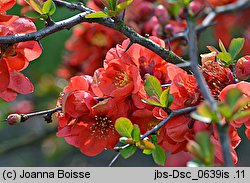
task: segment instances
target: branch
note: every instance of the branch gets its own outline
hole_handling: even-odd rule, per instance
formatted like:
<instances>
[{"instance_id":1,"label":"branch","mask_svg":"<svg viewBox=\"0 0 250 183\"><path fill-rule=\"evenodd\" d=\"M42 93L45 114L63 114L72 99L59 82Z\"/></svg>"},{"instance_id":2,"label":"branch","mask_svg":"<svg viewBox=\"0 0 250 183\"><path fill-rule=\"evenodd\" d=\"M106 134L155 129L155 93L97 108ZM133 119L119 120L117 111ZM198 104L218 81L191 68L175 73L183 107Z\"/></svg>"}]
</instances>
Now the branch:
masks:
<instances>
[{"instance_id":1,"label":"branch","mask_svg":"<svg viewBox=\"0 0 250 183\"><path fill-rule=\"evenodd\" d=\"M204 97L205 101L206 99L210 105L211 109L216 112L217 119L219 119L219 123L217 125L218 132L220 137L220 141L222 146L222 150L225 166L233 166L233 164L230 151L230 144L227 133L227 127L223 124L221 120L221 116L218 110L217 103L213 97L212 96L209 87L208 87L204 78L198 67L198 56L197 58L198 53L197 38L195 30L195 21L188 14L187 18L188 28L188 34L189 52L190 60L191 64L190 67L195 77L201 92Z\"/></svg>"},{"instance_id":2,"label":"branch","mask_svg":"<svg viewBox=\"0 0 250 183\"><path fill-rule=\"evenodd\" d=\"M145 134L142 135L140 139L142 140L149 136L153 134L155 134L170 120L175 116L191 112L195 110L196 110L196 106L192 106L194 107L189 107L177 110L171 111L169 115L166 118L153 128L145 133ZM130 146L130 144L127 144L121 147L114 147L114 150L118 151L125 148ZM114 157L109 165L109 167L112 166L112 165L117 159L120 155L119 151L118 154Z\"/></svg>"},{"instance_id":3,"label":"branch","mask_svg":"<svg viewBox=\"0 0 250 183\"><path fill-rule=\"evenodd\" d=\"M250 7L250 1L248 0L239 0L234 3L222 6L217 7L213 9L209 7L205 10L206 17L204 19L201 24L200 24L195 27L195 31L198 33L202 32L202 31L216 23L212 21L220 14L227 13L234 11L236 11L248 8ZM170 39L170 41L172 41L178 39L186 39L188 33L187 29L186 31L174 34Z\"/></svg>"},{"instance_id":4,"label":"branch","mask_svg":"<svg viewBox=\"0 0 250 183\"><path fill-rule=\"evenodd\" d=\"M64 1L58 0L54 0L54 2L60 5L63 5L71 9L76 10L82 11L84 13L81 13L65 20L57 22L53 25L44 28L36 32L25 34L20 34L12 36L4 36L0 37L0 44L10 44L27 41L34 40L38 41L43 38L51 34L59 31L65 29L69 29L74 26L83 22L87 22L91 23L95 22L116 30L120 32L124 35L128 37L132 43L137 43L149 49L159 55L162 59L166 60L171 63L181 63L186 61L170 50L167 50L151 40L147 38L142 36L136 32L131 28L125 24L122 20L116 18L115 20L108 18L84 18L87 14L95 12L95 11L80 4L69 3Z\"/></svg>"}]
</instances>

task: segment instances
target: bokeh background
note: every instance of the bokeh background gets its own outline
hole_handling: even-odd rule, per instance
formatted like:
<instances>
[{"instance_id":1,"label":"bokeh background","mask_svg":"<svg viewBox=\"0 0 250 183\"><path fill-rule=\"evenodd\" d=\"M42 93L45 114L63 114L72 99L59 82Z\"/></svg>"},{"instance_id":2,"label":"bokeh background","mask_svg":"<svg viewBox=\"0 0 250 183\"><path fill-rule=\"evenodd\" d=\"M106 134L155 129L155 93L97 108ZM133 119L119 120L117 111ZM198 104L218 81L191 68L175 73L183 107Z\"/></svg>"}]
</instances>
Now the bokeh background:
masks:
<instances>
[{"instance_id":1,"label":"bokeh background","mask_svg":"<svg viewBox=\"0 0 250 183\"><path fill-rule=\"evenodd\" d=\"M64 45L66 40L71 36L73 30L64 30L42 39L43 52L40 58L30 63L30 66L22 72L31 80L35 87L34 93L23 96L19 95L14 102L8 103L0 99L0 166L87 166L107 166L117 153L110 151L105 151L101 154L95 157L88 157L84 155L77 149L67 144L63 138L56 138L57 123L55 118L52 123L48 124L40 117L33 118L20 125L10 126L3 121L9 113L22 110L26 110L39 111L55 107L57 99L63 87L67 85L67 81L63 79L56 77L56 71L62 62L65 51ZM120 157L114 164L114 166L155 166L151 157L138 152L134 156L126 160ZM244 128L240 128L240 134L242 141L236 150L239 158L238 166L250 166L250 161L249 157L250 149L250 141L246 139L244 132ZM61 20L71 16L75 13L64 8L59 7L53 17L55 21ZM214 45L215 41L207 36L211 33L210 28L202 34L201 43L200 43L202 49L207 45ZM11 14L19 14L21 7L17 5L7 13ZM38 29L44 27L43 22L38 20L36 23Z\"/></svg>"}]
</instances>

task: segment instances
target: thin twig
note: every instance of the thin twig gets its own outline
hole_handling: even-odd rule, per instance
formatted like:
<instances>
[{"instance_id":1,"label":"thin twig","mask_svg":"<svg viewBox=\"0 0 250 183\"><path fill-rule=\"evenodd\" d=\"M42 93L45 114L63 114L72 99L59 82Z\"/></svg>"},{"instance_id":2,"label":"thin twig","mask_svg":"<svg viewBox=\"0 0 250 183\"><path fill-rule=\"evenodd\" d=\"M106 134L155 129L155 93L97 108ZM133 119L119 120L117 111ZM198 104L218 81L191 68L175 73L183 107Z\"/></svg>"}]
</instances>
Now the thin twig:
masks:
<instances>
[{"instance_id":1,"label":"thin twig","mask_svg":"<svg viewBox=\"0 0 250 183\"><path fill-rule=\"evenodd\" d=\"M196 106L192 106L194 107L189 107L177 110L171 111L169 115L166 118L153 128L145 133L145 134L142 135L140 139L142 140L149 136L153 134L155 134L170 120L175 116L183 114L192 112L192 111L196 110ZM130 144L126 144L126 145L119 147L114 147L114 150L118 151L125 148L130 146ZM112 160L110 164L112 167L112 165L117 159L120 155L119 151L118 153Z\"/></svg>"},{"instance_id":2,"label":"thin twig","mask_svg":"<svg viewBox=\"0 0 250 183\"><path fill-rule=\"evenodd\" d=\"M219 119L219 123L217 125L217 129L223 129L218 131L220 137L220 141L222 146L222 150L224 161L225 166L233 166L230 150L230 148L227 131L224 127L221 120L221 116L218 110L217 103L211 94L211 93L203 76L198 67L198 56L197 58L198 53L197 38L195 30L195 21L192 17L188 16L187 15L188 31L189 55L191 64L190 67L196 79L196 81L205 100L209 103L212 110L216 112L217 119Z\"/></svg>"}]
</instances>

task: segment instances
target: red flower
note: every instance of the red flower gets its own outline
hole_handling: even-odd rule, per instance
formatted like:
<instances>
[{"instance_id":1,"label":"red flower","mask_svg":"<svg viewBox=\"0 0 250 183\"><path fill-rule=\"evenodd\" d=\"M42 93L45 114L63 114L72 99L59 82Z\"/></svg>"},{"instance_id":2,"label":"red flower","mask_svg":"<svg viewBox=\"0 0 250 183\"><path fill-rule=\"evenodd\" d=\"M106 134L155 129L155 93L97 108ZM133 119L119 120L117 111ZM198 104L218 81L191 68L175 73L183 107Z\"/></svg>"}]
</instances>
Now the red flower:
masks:
<instances>
[{"instance_id":1,"label":"red flower","mask_svg":"<svg viewBox=\"0 0 250 183\"><path fill-rule=\"evenodd\" d=\"M237 62L235 69L236 70L236 74L237 78L241 80L245 80L249 78L250 74L250 55L246 55L246 56L240 58Z\"/></svg>"},{"instance_id":2,"label":"red flower","mask_svg":"<svg viewBox=\"0 0 250 183\"><path fill-rule=\"evenodd\" d=\"M142 86L142 81L140 76L139 69L133 64L129 58L130 57L125 57L128 58L123 60L121 59L117 59L107 60L106 58L105 63L106 63L103 68L96 70L93 83L95 88L98 87L99 91L95 90L96 95L101 96L99 97L106 96L110 96L115 97L124 98L132 94L136 94L139 90L141 84Z\"/></svg>"},{"instance_id":3,"label":"red flower","mask_svg":"<svg viewBox=\"0 0 250 183\"><path fill-rule=\"evenodd\" d=\"M9 9L13 7L16 2L16 0L1 0L0 3L0 14L3 13L4 13Z\"/></svg>"},{"instance_id":4,"label":"red flower","mask_svg":"<svg viewBox=\"0 0 250 183\"><path fill-rule=\"evenodd\" d=\"M0 49L1 55L5 58L8 63L8 67L11 69L19 71L23 70L28 66L29 62L37 58L41 55L42 51L41 47L39 45L36 41L25 41L27 42L22 42L14 44L10 46L8 46L0 44ZM28 19L22 18L15 16L0 15L0 36L9 36L18 34L22 34L34 32L36 31L36 28L33 22Z\"/></svg>"},{"instance_id":5,"label":"red flower","mask_svg":"<svg viewBox=\"0 0 250 183\"><path fill-rule=\"evenodd\" d=\"M226 100L226 95L229 90L233 88L237 88L246 96L250 97L250 83L242 81L242 82L235 84L233 84L229 85L222 90L219 96L219 99L223 102L227 101ZM235 127L239 127L243 124L245 125L247 129L250 129L250 116L246 116L246 117L234 120L235 121L233 121L229 123ZM250 139L250 135L248 130L246 130L247 137ZM243 110L249 109L249 105L245 106Z\"/></svg>"},{"instance_id":6,"label":"red flower","mask_svg":"<svg viewBox=\"0 0 250 183\"><path fill-rule=\"evenodd\" d=\"M22 74L14 70L9 70L6 61L6 59L0 59L0 79L2 83L1 82L0 91L0 98L1 98L9 102L15 100L17 93L23 94L27 94L33 92L34 87L33 86L29 79L27 78Z\"/></svg>"},{"instance_id":7,"label":"red flower","mask_svg":"<svg viewBox=\"0 0 250 183\"><path fill-rule=\"evenodd\" d=\"M64 137L66 141L70 144L80 148L81 152L89 156L94 156L100 153L105 149L113 149L115 145L119 139L119 134L115 131L114 126L115 120L122 116L125 117L127 116L128 107L125 102L120 101L120 102L111 99L100 103L95 106L92 111L90 118L81 117L76 120L74 119L70 119L67 114L65 116L59 117L59 130L57 134L58 137Z\"/></svg>"},{"instance_id":8,"label":"red flower","mask_svg":"<svg viewBox=\"0 0 250 183\"><path fill-rule=\"evenodd\" d=\"M231 84L235 83L235 82L233 74L230 69L223 66L223 65L218 62L216 62L216 52L212 52L210 53L201 55L202 61L202 72L205 79L214 97L217 98L222 89L228 85Z\"/></svg>"},{"instance_id":9,"label":"red flower","mask_svg":"<svg viewBox=\"0 0 250 183\"><path fill-rule=\"evenodd\" d=\"M220 6L232 3L238 0L208 0L209 3L213 6Z\"/></svg>"}]
</instances>

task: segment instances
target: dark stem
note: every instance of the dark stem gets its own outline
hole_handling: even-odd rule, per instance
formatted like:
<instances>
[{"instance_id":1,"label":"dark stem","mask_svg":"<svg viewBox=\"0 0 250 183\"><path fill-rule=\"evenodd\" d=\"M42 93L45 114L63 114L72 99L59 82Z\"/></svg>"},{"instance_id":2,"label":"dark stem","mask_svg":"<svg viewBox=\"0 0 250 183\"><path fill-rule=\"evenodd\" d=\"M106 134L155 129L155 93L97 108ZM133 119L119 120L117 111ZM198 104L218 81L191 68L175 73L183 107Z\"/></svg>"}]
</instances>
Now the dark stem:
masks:
<instances>
[{"instance_id":1,"label":"dark stem","mask_svg":"<svg viewBox=\"0 0 250 183\"><path fill-rule=\"evenodd\" d=\"M222 128L224 130L218 130L219 135L220 137L220 141L222 148L224 163L225 166L232 166L232 160L230 163L229 159L231 158L230 147L229 149L230 145L228 140L228 136L227 132L223 128L223 124L221 120L221 116L218 110L217 103L214 98L213 98L204 78L198 67L198 56L197 58L198 52L197 39L195 29L195 20L191 18L193 17L187 16L188 30L189 53L191 65L190 66L193 73L195 77L201 92L204 97L204 98L209 104L212 110L216 112L216 116L218 120L219 118L219 123L217 124L217 128L220 129Z\"/></svg>"},{"instance_id":2,"label":"dark stem","mask_svg":"<svg viewBox=\"0 0 250 183\"><path fill-rule=\"evenodd\" d=\"M52 120L51 118L54 113L62 110L62 107L58 107L53 109L42 111L37 112L26 114L20 114L21 116L21 122L24 122L30 118L35 116L44 115L45 121L49 123L53 121Z\"/></svg>"}]
</instances>

